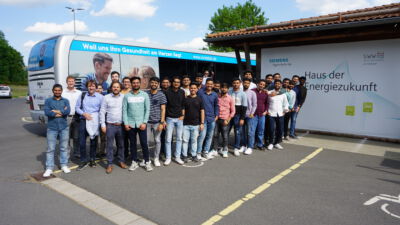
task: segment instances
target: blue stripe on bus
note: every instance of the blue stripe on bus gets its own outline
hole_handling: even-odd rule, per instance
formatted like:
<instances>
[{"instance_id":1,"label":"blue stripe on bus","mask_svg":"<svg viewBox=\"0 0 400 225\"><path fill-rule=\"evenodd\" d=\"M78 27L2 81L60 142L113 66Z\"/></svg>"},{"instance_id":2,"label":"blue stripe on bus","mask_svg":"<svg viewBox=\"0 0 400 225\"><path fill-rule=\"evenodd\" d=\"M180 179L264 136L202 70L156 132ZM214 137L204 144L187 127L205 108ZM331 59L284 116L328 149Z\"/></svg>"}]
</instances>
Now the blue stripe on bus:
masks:
<instances>
[{"instance_id":1,"label":"blue stripe on bus","mask_svg":"<svg viewBox=\"0 0 400 225\"><path fill-rule=\"evenodd\" d=\"M235 64L237 63L236 58L203 54L195 53L191 53L178 51L166 50L150 48L129 46L112 44L92 42L74 40L70 46L70 50L83 51L98 52L113 53L118 54L137 55L155 57L182 59L190 60L207 61L214 62ZM251 65L255 66L256 64L255 60L251 60ZM246 61L243 58L242 61Z\"/></svg>"}]
</instances>

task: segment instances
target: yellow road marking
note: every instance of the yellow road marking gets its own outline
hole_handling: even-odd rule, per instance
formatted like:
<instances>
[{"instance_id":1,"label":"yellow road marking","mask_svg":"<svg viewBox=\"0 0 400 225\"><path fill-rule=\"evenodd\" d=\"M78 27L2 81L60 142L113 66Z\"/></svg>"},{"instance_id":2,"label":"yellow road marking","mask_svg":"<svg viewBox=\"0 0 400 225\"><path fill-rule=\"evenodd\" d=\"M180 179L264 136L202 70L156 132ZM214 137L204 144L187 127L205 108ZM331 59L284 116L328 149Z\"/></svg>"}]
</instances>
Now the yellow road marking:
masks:
<instances>
[{"instance_id":1,"label":"yellow road marking","mask_svg":"<svg viewBox=\"0 0 400 225\"><path fill-rule=\"evenodd\" d=\"M255 197L267 189L273 184L277 182L284 177L305 163L310 159L311 159L321 152L324 148L319 148L315 150L315 151L304 158L297 163L293 165L289 168L283 171L263 184L262 184L242 198L233 203L221 211L217 214L213 216L203 223L201 224L204 225L212 225L217 222L224 218L223 217L228 215L238 208L244 203L249 200Z\"/></svg>"}]
</instances>

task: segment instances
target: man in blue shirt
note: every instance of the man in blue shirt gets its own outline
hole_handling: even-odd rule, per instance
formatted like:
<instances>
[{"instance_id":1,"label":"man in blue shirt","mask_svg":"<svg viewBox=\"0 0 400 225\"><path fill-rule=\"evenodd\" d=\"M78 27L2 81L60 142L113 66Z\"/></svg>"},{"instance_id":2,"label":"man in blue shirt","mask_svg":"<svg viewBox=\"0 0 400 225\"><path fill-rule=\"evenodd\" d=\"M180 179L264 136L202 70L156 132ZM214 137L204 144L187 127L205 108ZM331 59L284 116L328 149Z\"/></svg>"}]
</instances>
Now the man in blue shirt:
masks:
<instances>
[{"instance_id":1,"label":"man in blue shirt","mask_svg":"<svg viewBox=\"0 0 400 225\"><path fill-rule=\"evenodd\" d=\"M203 101L204 108L205 114L204 129L200 133L198 138L197 149L197 158L201 160L204 159L200 155L203 149L205 154L203 155L205 159L212 159L215 152L210 152L210 147L212 142L215 125L215 122L218 118L219 112L218 99L218 95L213 90L214 86L214 82L212 78L208 78L205 84L206 85L205 89L199 89L198 94Z\"/></svg>"},{"instance_id":2,"label":"man in blue shirt","mask_svg":"<svg viewBox=\"0 0 400 225\"><path fill-rule=\"evenodd\" d=\"M55 84L52 89L54 96L45 100L44 110L45 114L48 118L47 138L47 142L48 146L46 156L46 170L42 177L49 177L53 173L54 163L54 153L58 136L59 136L60 156L60 160L61 168L65 173L69 173L70 169L67 167L68 159L68 151L69 129L67 121L67 117L70 112L70 105L68 99L62 97L62 86L59 84Z\"/></svg>"},{"instance_id":3,"label":"man in blue shirt","mask_svg":"<svg viewBox=\"0 0 400 225\"><path fill-rule=\"evenodd\" d=\"M107 82L109 76L112 68L113 58L109 55L105 53L96 53L93 57L93 64L95 72L96 73L87 74L83 80L82 78L81 89L84 92L88 91L87 86L87 81L91 80L95 81L97 85L102 85L103 90L104 94L106 94L109 87L108 83Z\"/></svg>"},{"instance_id":4,"label":"man in blue shirt","mask_svg":"<svg viewBox=\"0 0 400 225\"><path fill-rule=\"evenodd\" d=\"M89 92L81 94L85 96L79 98L76 105L76 113L80 115L80 125L79 129L80 141L80 157L81 163L78 168L78 170L81 170L88 166L92 167L96 167L95 158L96 154L97 142L97 135L91 136L90 143L90 163L88 162L86 148L86 139L89 135L88 128L91 128L90 124L97 125L97 131L99 130L99 114L101 106L103 99L103 95L96 92L97 85L95 81L89 80L86 84L88 91ZM96 130L96 128L92 126L92 130Z\"/></svg>"}]
</instances>

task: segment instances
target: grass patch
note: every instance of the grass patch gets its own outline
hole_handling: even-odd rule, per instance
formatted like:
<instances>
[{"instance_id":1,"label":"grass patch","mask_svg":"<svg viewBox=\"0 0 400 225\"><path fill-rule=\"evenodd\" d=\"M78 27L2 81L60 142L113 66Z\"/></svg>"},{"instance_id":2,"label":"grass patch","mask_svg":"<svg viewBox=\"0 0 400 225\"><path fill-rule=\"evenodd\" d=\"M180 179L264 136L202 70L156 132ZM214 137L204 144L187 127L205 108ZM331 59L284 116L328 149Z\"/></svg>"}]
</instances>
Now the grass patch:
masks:
<instances>
[{"instance_id":1,"label":"grass patch","mask_svg":"<svg viewBox=\"0 0 400 225\"><path fill-rule=\"evenodd\" d=\"M26 85L9 85L12 90L12 97L14 98L21 97L25 97L27 95L28 91L28 86Z\"/></svg>"}]
</instances>

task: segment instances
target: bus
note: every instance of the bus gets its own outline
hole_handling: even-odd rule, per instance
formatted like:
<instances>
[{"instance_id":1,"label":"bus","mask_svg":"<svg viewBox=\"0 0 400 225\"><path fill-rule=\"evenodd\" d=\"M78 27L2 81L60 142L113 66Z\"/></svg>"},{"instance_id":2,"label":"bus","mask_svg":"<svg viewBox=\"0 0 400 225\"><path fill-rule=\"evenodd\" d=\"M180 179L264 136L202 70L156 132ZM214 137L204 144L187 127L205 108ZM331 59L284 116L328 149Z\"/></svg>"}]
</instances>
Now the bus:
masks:
<instances>
[{"instance_id":1,"label":"bus","mask_svg":"<svg viewBox=\"0 0 400 225\"><path fill-rule=\"evenodd\" d=\"M121 79L126 76L137 76L146 77L157 76L158 78L186 75L193 77L198 73L207 70L215 74L214 78L222 82L231 80L231 78L238 75L237 61L235 55L231 53L218 53L209 51L180 49L174 48L167 48L149 44L137 43L120 40L110 40L81 35L59 35L44 40L34 45L31 50L28 61L28 77L30 97L30 113L33 120L45 123L46 119L43 109L45 99L52 96L52 87L56 82L66 88L66 77L70 75L76 78L76 88L81 89L81 81L89 74L94 74L96 70L95 59L101 56L112 58L112 67L110 71L118 71L121 75ZM252 54L251 65L255 71L255 58ZM109 74L105 74L107 80L109 84L111 79Z\"/></svg>"}]
</instances>

